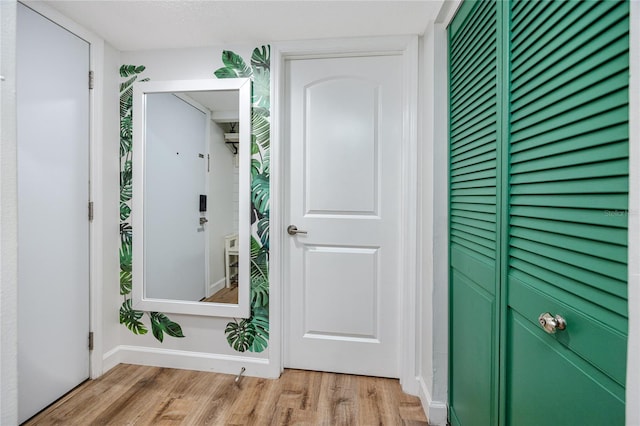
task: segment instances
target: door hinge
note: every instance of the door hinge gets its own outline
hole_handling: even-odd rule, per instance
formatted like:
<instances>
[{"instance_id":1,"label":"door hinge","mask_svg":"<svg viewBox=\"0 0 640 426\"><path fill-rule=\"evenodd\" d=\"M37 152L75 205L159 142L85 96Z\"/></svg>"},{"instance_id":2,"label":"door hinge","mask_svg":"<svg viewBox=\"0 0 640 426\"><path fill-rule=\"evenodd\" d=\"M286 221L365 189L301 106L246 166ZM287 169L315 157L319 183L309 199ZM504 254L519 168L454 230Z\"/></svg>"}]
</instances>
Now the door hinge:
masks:
<instances>
[{"instance_id":1,"label":"door hinge","mask_svg":"<svg viewBox=\"0 0 640 426\"><path fill-rule=\"evenodd\" d=\"M89 221L93 221L94 217L94 204L91 200L88 204L88 217Z\"/></svg>"},{"instance_id":2,"label":"door hinge","mask_svg":"<svg viewBox=\"0 0 640 426\"><path fill-rule=\"evenodd\" d=\"M89 71L89 90L94 89L94 71Z\"/></svg>"},{"instance_id":3,"label":"door hinge","mask_svg":"<svg viewBox=\"0 0 640 426\"><path fill-rule=\"evenodd\" d=\"M89 332L89 349L90 351L94 349L94 334L93 332Z\"/></svg>"}]
</instances>

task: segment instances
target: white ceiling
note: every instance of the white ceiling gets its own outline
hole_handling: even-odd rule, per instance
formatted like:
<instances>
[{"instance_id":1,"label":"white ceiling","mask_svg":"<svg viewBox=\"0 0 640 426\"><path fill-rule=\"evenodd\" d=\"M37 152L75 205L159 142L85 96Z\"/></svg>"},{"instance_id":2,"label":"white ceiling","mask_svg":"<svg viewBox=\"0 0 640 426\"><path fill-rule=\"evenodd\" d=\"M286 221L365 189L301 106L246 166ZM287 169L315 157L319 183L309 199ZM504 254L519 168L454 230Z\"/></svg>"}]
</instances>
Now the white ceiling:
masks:
<instances>
[{"instance_id":1,"label":"white ceiling","mask_svg":"<svg viewBox=\"0 0 640 426\"><path fill-rule=\"evenodd\" d=\"M238 0L46 0L45 3L103 38L120 51L211 46L223 44L252 44L279 41L364 36L407 34L422 34L429 20L435 18L443 0L336 1L332 0L248 1Z\"/></svg>"}]
</instances>

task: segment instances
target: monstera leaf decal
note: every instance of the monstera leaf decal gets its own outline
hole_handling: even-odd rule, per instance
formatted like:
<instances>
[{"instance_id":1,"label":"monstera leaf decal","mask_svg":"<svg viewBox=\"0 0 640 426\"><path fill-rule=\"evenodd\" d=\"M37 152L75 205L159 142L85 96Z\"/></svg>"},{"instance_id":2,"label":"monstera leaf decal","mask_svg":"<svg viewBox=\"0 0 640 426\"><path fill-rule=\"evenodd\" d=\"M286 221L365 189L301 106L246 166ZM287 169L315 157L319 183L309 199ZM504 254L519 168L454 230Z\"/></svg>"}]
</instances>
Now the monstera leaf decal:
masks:
<instances>
[{"instance_id":1,"label":"monstera leaf decal","mask_svg":"<svg viewBox=\"0 0 640 426\"><path fill-rule=\"evenodd\" d=\"M120 293L124 299L120 309L120 323L124 325L135 334L145 334L149 331L141 320L146 312L134 310L131 303L132 280L132 228L130 219L132 192L132 117L133 85L134 81L149 81L145 78L138 80L139 74L145 70L145 66L124 65L120 66L120 76L126 79L120 86L120 234L121 238L120 257ZM156 339L162 342L165 334L175 337L184 337L180 325L172 321L164 314L156 312L147 312L151 325L152 333Z\"/></svg>"},{"instance_id":2,"label":"monstera leaf decal","mask_svg":"<svg viewBox=\"0 0 640 426\"><path fill-rule=\"evenodd\" d=\"M263 352L267 347L269 336L269 288L268 269L269 247L270 147L270 46L263 46L254 49L249 67L242 57L231 51L223 51L222 56L223 67L213 72L217 78L230 78L247 77L252 79L252 104L251 123L252 127L251 194L252 209L251 220L251 269L250 273L251 293L251 315L248 319L236 320L228 323L225 329L225 335L230 346L237 351Z\"/></svg>"}]
</instances>

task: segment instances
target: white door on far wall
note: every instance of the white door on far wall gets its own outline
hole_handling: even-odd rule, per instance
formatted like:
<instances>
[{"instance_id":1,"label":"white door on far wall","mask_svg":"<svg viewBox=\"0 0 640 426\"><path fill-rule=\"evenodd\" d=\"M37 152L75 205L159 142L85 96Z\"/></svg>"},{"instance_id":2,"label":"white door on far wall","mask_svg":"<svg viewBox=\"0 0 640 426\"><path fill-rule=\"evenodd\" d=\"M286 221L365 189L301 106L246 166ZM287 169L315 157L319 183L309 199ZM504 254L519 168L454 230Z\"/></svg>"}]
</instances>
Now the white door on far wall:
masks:
<instances>
[{"instance_id":1,"label":"white door on far wall","mask_svg":"<svg viewBox=\"0 0 640 426\"><path fill-rule=\"evenodd\" d=\"M19 421L23 422L59 398L89 377L89 229L88 212L89 190L89 44L85 41L18 2L16 59L17 71L18 256L18 403Z\"/></svg>"},{"instance_id":2,"label":"white door on far wall","mask_svg":"<svg viewBox=\"0 0 640 426\"><path fill-rule=\"evenodd\" d=\"M286 225L292 225L305 232L287 236L285 299L286 320L285 345L285 367L387 377L399 377L400 312L399 305L401 298L400 267L401 167L403 128L402 81L402 55L391 55L286 60L286 99L288 106L287 148L288 152Z\"/></svg>"}]
</instances>

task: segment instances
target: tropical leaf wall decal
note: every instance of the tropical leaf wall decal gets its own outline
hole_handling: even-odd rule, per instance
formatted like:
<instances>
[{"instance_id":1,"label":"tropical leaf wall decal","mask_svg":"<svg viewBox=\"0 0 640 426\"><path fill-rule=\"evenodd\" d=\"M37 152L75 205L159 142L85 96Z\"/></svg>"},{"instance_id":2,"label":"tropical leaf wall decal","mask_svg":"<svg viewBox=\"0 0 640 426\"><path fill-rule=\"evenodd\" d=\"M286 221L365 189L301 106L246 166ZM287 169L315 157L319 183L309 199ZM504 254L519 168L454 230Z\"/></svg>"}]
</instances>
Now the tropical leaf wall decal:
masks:
<instances>
[{"instance_id":1,"label":"tropical leaf wall decal","mask_svg":"<svg viewBox=\"0 0 640 426\"><path fill-rule=\"evenodd\" d=\"M124 325L135 334L145 334L149 331L142 321L145 312L132 309L131 293L132 289L132 228L131 224L132 174L132 119L133 85L134 81L149 81L148 77L138 80L141 73L145 70L145 66L123 65L120 68L120 76L127 79L120 84L120 234L121 238L120 255L120 293L123 297L123 302L120 309L120 323ZM162 342L165 334L174 337L184 337L180 325L170 320L165 314L156 312L146 312L150 321L152 333L156 339Z\"/></svg>"},{"instance_id":2,"label":"tropical leaf wall decal","mask_svg":"<svg viewBox=\"0 0 640 426\"><path fill-rule=\"evenodd\" d=\"M270 45L254 48L251 58L250 65L239 55L232 51L223 51L221 60L224 66L215 71L214 75L219 78L234 78L243 77L252 79L252 104L251 123L252 127L251 194L251 269L250 273L251 293L251 316L246 319L230 321L225 329L226 340L235 351L263 352L267 347L269 336L269 275L268 271L269 249L270 157ZM132 119L133 82L148 81L148 77L139 79L146 67L139 65L121 65L120 75L124 80L120 85L120 156L121 162L120 185L120 232L121 236L120 259L120 293L124 298L120 311L120 323L136 334L146 334L149 330L142 321L145 312L134 310L131 303L132 280L132 228L130 220L132 192ZM146 312L150 322L152 333L156 339L162 342L165 334L174 337L184 337L180 325L170 320L164 313Z\"/></svg>"},{"instance_id":3,"label":"tropical leaf wall decal","mask_svg":"<svg viewBox=\"0 0 640 426\"><path fill-rule=\"evenodd\" d=\"M248 319L236 320L228 323L225 329L226 340L234 350L241 352L262 352L267 348L269 336L269 281L268 274L269 240L270 158L270 45L254 48L249 67L244 59L233 51L223 51L222 56L223 67L215 71L214 75L219 78L230 78L247 77L252 79L252 106L251 123L252 127L251 196L252 207L251 222L251 269L250 273L251 293L251 315Z\"/></svg>"}]
</instances>

